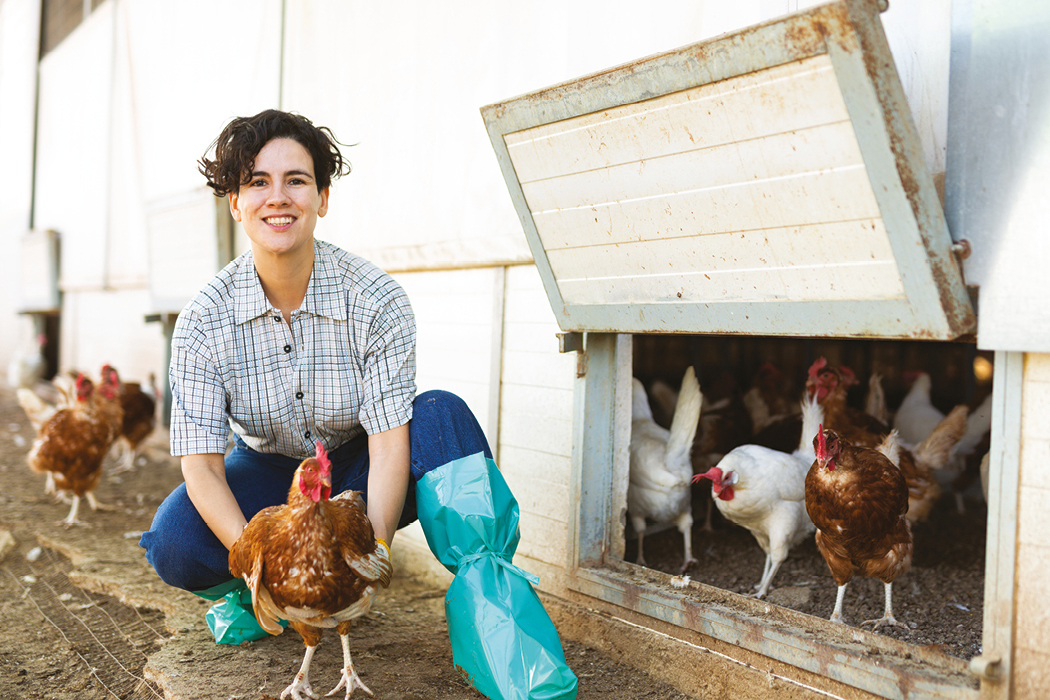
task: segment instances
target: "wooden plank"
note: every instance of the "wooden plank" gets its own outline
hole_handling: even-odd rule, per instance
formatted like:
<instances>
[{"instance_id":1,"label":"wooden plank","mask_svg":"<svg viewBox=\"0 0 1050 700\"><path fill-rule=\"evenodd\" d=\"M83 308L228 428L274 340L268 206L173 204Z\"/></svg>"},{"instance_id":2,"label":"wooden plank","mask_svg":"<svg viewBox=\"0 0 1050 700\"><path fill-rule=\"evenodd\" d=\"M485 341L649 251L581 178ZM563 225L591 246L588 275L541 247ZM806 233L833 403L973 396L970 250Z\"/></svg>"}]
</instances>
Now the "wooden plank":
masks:
<instances>
[{"instance_id":1,"label":"wooden plank","mask_svg":"<svg viewBox=\"0 0 1050 700\"><path fill-rule=\"evenodd\" d=\"M566 247L654 240L669 237L748 231L820 223L829 223L880 218L880 213L864 169L859 166L847 166L841 170L823 170L789 177L749 181L710 188L667 193L657 196L605 202L570 209L541 212L535 216L537 231L549 255Z\"/></svg>"},{"instance_id":2,"label":"wooden plank","mask_svg":"<svg viewBox=\"0 0 1050 700\"><path fill-rule=\"evenodd\" d=\"M503 444L501 452L500 469L505 474L511 473L528 474L548 482L568 485L570 462L570 455L538 451L529 447L522 447Z\"/></svg>"},{"instance_id":3,"label":"wooden plank","mask_svg":"<svg viewBox=\"0 0 1050 700\"><path fill-rule=\"evenodd\" d=\"M851 166L864 166L851 123L844 121L750 140L652 157L599 169L588 170L521 184L534 217L566 209L611 206L625 201L724 189L734 186L827 171L843 170Z\"/></svg>"},{"instance_id":4,"label":"wooden plank","mask_svg":"<svg viewBox=\"0 0 1050 700\"><path fill-rule=\"evenodd\" d=\"M835 77L826 56L818 56L758 73L747 75L585 115L572 119L507 134L503 137L521 183L640 160L641 154L652 157L735 142L847 120L848 114L834 87Z\"/></svg>"}]
</instances>

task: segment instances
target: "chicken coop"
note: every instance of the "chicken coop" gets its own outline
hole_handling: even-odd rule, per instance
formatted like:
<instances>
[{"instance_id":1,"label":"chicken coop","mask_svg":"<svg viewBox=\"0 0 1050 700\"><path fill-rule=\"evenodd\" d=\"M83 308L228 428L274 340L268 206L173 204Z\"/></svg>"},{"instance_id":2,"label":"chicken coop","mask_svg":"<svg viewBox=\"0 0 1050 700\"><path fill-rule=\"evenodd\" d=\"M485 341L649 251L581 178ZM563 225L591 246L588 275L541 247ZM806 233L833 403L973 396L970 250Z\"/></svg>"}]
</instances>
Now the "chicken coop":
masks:
<instances>
[{"instance_id":1,"label":"chicken coop","mask_svg":"<svg viewBox=\"0 0 1050 700\"><path fill-rule=\"evenodd\" d=\"M1033 3L953 3L947 172L932 173L880 20L885 2L843 0L487 106L481 112L558 326L562 351L576 353L568 561L565 587L568 598L761 669L797 688L838 697L933 698L1039 697L1050 681L1041 660L1050 652L1050 631L1040 607L1048 541L1037 503L1046 485L1046 357L1050 333L1046 310L1032 308L1047 245L1037 240L1032 195L1049 150L1043 130L1040 155L1025 153L1024 185L1001 154L1020 154L1025 137L988 122L1035 98L1001 76L1044 66L1049 55L1029 26L1046 27L1050 13ZM836 588L810 539L796 547L766 600L746 596L762 572L763 553L748 532L716 519L712 533L699 531L709 509L707 491L694 487L692 540L697 563L684 570L683 537L674 527L646 529L646 567L635 562L639 543L628 515L633 378L646 387L654 419L668 428L683 370L694 366L704 397L699 429L738 433L728 447L753 442L760 427L742 404L766 364L777 368L776 390L797 404L809 365L819 358L852 369L857 384L848 401L910 422L919 372L929 378L922 404L941 415L960 404L987 426L974 429L970 459L938 477L943 495L925 522L916 523L913 574L901 579L906 632L866 628L827 622ZM882 586L846 598L846 611L864 601L877 616ZM986 495L982 494L978 462L987 453Z\"/></svg>"}]
</instances>

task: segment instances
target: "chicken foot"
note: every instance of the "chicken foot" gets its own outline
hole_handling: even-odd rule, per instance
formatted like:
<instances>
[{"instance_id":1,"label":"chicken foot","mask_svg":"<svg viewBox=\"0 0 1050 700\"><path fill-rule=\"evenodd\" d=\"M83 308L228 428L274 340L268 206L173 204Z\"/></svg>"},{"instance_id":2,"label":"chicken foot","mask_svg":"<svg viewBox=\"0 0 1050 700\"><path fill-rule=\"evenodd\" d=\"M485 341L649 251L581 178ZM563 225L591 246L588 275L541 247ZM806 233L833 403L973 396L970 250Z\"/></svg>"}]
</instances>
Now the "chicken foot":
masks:
<instances>
[{"instance_id":1,"label":"chicken foot","mask_svg":"<svg viewBox=\"0 0 1050 700\"><path fill-rule=\"evenodd\" d=\"M867 620L862 624L874 624L875 629L885 625L901 627L907 629L909 628L906 624L896 621L892 611L892 583L885 583L885 603L884 614L881 618L874 620Z\"/></svg>"},{"instance_id":2,"label":"chicken foot","mask_svg":"<svg viewBox=\"0 0 1050 700\"><path fill-rule=\"evenodd\" d=\"M306 646L306 652L300 669L293 681L281 694L281 700L284 700L290 696L294 700L303 700L303 694L315 700L320 697L312 688L309 681L309 668L314 654L316 650L316 645L312 646Z\"/></svg>"},{"instance_id":3,"label":"chicken foot","mask_svg":"<svg viewBox=\"0 0 1050 700\"><path fill-rule=\"evenodd\" d=\"M102 503L97 500L92 491L85 494L89 504L89 505L93 511L103 510L108 511L112 511L116 510L116 506Z\"/></svg>"},{"instance_id":4,"label":"chicken foot","mask_svg":"<svg viewBox=\"0 0 1050 700\"><path fill-rule=\"evenodd\" d=\"M684 544L684 557L683 564L679 573L683 574L691 564L698 564L697 560L692 556L692 528L693 522L691 514L687 511L680 516L676 521L677 527L683 536ZM641 551L640 546L642 541L639 541L639 552Z\"/></svg>"},{"instance_id":5,"label":"chicken foot","mask_svg":"<svg viewBox=\"0 0 1050 700\"><path fill-rule=\"evenodd\" d=\"M838 587L835 606L829 621L838 623L845 624L842 614L842 611L844 596L847 584L843 584Z\"/></svg>"},{"instance_id":6,"label":"chicken foot","mask_svg":"<svg viewBox=\"0 0 1050 700\"><path fill-rule=\"evenodd\" d=\"M774 561L772 554L767 554L766 560L761 580L755 587L757 589L754 597L760 599L764 597L768 592L771 582L784 560Z\"/></svg>"},{"instance_id":7,"label":"chicken foot","mask_svg":"<svg viewBox=\"0 0 1050 700\"><path fill-rule=\"evenodd\" d=\"M84 525L85 523L77 519L77 514L80 502L80 498L78 495L74 494L72 498L72 505L69 513L65 519L56 523L66 528L67 529L73 525Z\"/></svg>"},{"instance_id":8,"label":"chicken foot","mask_svg":"<svg viewBox=\"0 0 1050 700\"><path fill-rule=\"evenodd\" d=\"M373 692L366 686L355 671L351 658L349 647L349 639L348 634L339 634L343 652L344 663L339 684L330 692L325 697L331 696L341 689L345 687L346 691L345 698L348 700L353 694L356 688L361 688L368 696L374 696Z\"/></svg>"}]
</instances>

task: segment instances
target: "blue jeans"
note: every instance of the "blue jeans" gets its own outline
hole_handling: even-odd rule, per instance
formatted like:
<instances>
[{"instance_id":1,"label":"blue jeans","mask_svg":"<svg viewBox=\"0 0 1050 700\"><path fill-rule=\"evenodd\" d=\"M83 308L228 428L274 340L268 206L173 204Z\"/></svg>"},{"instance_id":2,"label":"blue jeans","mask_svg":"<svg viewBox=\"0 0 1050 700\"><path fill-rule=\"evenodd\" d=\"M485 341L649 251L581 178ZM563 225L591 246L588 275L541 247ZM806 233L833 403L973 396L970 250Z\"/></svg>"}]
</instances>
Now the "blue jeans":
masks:
<instances>
[{"instance_id":1,"label":"blue jeans","mask_svg":"<svg viewBox=\"0 0 1050 700\"><path fill-rule=\"evenodd\" d=\"M166 584L191 591L204 590L231 580L228 563L229 553L203 520L190 500L183 482L159 506L149 531L142 534L140 544L146 551L147 560ZM411 455L411 478L405 504L398 528L417 520L415 484L424 474L451 461L480 452L491 458L491 452L483 432L472 412L458 396L444 391L429 391L415 397L412 418L409 423ZM227 481L246 519L268 506L286 503L293 475L301 460L277 454L255 452L238 439L234 448L224 461ZM369 459L365 434L331 451L333 495L349 489L361 491L366 499Z\"/></svg>"}]
</instances>

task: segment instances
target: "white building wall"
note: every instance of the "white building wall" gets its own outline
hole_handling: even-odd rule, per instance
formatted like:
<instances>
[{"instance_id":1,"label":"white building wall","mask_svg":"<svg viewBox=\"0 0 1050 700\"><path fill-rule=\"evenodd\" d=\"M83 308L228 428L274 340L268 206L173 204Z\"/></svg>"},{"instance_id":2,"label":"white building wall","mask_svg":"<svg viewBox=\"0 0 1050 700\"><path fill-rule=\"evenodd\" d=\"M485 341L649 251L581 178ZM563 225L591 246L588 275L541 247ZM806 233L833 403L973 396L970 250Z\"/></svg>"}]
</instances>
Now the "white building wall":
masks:
<instances>
[{"instance_id":1,"label":"white building wall","mask_svg":"<svg viewBox=\"0 0 1050 700\"><path fill-rule=\"evenodd\" d=\"M39 34L40 0L6 0L0 4L0 153L4 153L4 165L0 170L0 192L4 192L5 212L0 221L0 273L0 367L6 368L8 361L23 350L32 340L34 332L30 319L16 315L20 304L20 243L31 222L33 142L33 128L36 88L36 59L38 54Z\"/></svg>"},{"instance_id":2,"label":"white building wall","mask_svg":"<svg viewBox=\"0 0 1050 700\"><path fill-rule=\"evenodd\" d=\"M1046 506L1050 499L1050 354L1029 354L1025 356L1022 408L1020 483L1018 503L1015 620L1014 676L1016 683L1013 696L1019 700L1043 698L1050 687L1050 614L1046 602L1050 596L1050 515Z\"/></svg>"}]
</instances>

